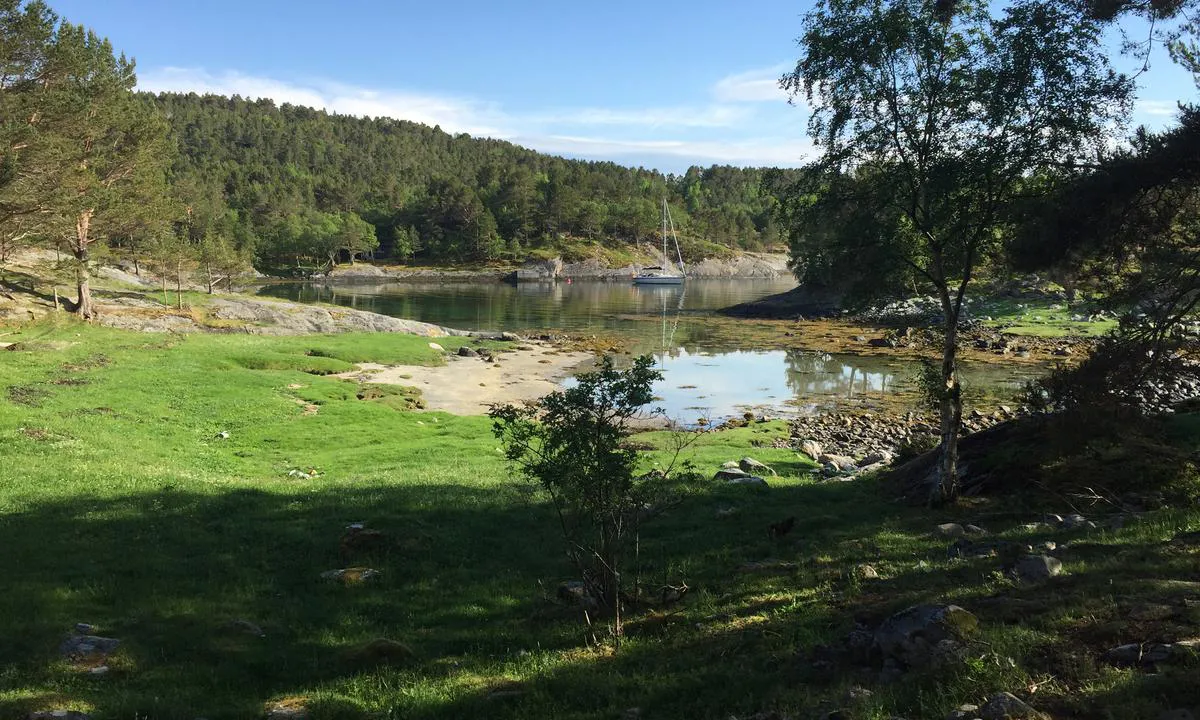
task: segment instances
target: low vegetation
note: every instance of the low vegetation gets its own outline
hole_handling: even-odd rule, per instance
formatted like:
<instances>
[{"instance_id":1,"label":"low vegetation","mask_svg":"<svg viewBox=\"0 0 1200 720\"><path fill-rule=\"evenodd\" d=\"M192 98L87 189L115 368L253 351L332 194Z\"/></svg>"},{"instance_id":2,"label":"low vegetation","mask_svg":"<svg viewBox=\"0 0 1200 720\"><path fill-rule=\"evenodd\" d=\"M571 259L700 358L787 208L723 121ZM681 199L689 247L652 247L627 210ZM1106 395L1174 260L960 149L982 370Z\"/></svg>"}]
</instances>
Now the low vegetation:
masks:
<instances>
[{"instance_id":1,"label":"low vegetation","mask_svg":"<svg viewBox=\"0 0 1200 720\"><path fill-rule=\"evenodd\" d=\"M1155 674L1102 661L1106 649L1127 642L1176 641L1197 635L1195 564L1200 511L1148 508L1118 529L1106 523L1109 508L1076 498L1016 497L971 500L933 512L895 503L880 480L818 482L808 458L774 444L788 432L779 421L702 435L682 456L702 477L640 534L638 584L646 597L628 607L621 649L557 594L560 583L577 579L561 548L552 509L520 492L486 418L411 411L364 386L322 374L354 361L438 363L426 339L401 335L266 338L217 335L159 336L102 329L72 322L7 331L0 408L5 481L0 487L0 571L9 581L0 600L0 717L23 718L31 709L76 708L100 718L258 717L275 704L307 707L312 718L399 717L749 717L772 710L802 719L840 708L852 718L942 717L956 706L1006 689L1061 717L1153 717L1158 709L1196 705L1192 663L1161 664ZM870 666L822 666L819 645L836 646L858 620L869 625L919 602L955 602L978 615L983 633L964 664L948 673L911 675L902 683L884 683ZM947 521L977 523L999 540L1020 543L1060 542L1064 574L1039 587L1017 584L1002 572L1002 557L953 559L934 526ZM80 621L122 642L99 675L59 656L58 647ZM709 481L719 464L747 455L774 467L768 489ZM1101 524L1095 531L1028 528L1048 507L1064 513L1078 509ZM673 434L653 431L632 437L648 470L673 452ZM380 573L356 586L322 578L322 572L366 566ZM1196 421L1184 414L1163 441L1191 451ZM847 700L852 684L872 690ZM347 532L355 522L376 534Z\"/></svg>"}]
</instances>

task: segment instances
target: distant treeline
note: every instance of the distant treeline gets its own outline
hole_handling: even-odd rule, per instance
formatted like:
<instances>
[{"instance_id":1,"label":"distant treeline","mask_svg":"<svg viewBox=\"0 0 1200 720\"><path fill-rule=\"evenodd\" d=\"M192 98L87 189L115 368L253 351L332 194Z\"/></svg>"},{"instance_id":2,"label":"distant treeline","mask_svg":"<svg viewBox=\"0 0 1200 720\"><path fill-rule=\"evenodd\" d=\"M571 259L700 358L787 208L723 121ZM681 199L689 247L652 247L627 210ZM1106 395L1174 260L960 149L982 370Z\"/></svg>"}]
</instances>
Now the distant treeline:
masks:
<instances>
[{"instance_id":1,"label":"distant treeline","mask_svg":"<svg viewBox=\"0 0 1200 720\"><path fill-rule=\"evenodd\" d=\"M177 151L167 175L193 226L214 226L254 255L260 268L311 267L365 255L403 261L470 262L524 258L532 251L570 252L587 242L618 249L640 243L658 244L662 198L668 198L675 223L695 254L720 253L724 249L759 249L780 246L785 235L776 224L777 193L793 181L794 170L690 167L683 175L549 156L502 141L456 135L408 121L352 117L264 100L192 94L146 96L162 113Z\"/></svg>"}]
</instances>

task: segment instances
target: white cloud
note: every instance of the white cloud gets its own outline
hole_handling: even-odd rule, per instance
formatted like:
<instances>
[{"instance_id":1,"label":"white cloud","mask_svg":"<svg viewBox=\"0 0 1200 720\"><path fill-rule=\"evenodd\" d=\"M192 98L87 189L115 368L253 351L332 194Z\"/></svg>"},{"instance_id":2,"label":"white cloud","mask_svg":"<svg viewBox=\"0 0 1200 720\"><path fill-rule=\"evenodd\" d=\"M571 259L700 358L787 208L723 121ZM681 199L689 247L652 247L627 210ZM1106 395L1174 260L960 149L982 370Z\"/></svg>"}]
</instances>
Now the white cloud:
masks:
<instances>
[{"instance_id":1,"label":"white cloud","mask_svg":"<svg viewBox=\"0 0 1200 720\"><path fill-rule=\"evenodd\" d=\"M238 95L251 98L269 98L280 104L287 103L315 108L346 115L399 118L441 128L449 132L504 138L512 134L508 119L495 104L454 97L391 90L379 91L336 83L314 82L304 85L227 71L215 75L204 70L192 68L166 68L139 73L139 89L154 92L172 91Z\"/></svg>"},{"instance_id":2,"label":"white cloud","mask_svg":"<svg viewBox=\"0 0 1200 720\"><path fill-rule=\"evenodd\" d=\"M697 128L729 128L738 126L748 120L752 114L744 108L722 105L711 105L703 108L689 107L623 109L589 108L556 111L542 115L534 115L529 119L549 124L632 126L653 128L674 127Z\"/></svg>"},{"instance_id":3,"label":"white cloud","mask_svg":"<svg viewBox=\"0 0 1200 720\"><path fill-rule=\"evenodd\" d=\"M1137 100L1134 109L1136 113L1159 117L1175 116L1178 111L1178 103L1175 101L1157 100Z\"/></svg>"},{"instance_id":4,"label":"white cloud","mask_svg":"<svg viewBox=\"0 0 1200 720\"><path fill-rule=\"evenodd\" d=\"M695 107L529 109L522 113L511 112L496 103L472 98L398 90L379 90L326 81L291 82L233 71L213 72L198 68L164 68L139 72L139 89L152 92L191 92L259 98L357 116L388 117L437 126L449 132L504 139L541 151L594 159L616 159L642 164L652 156L678 167L684 164L713 162L740 165L799 165L813 150L802 134L803 117L796 114L776 128L764 123L766 106L751 105L777 99L782 108L786 95L774 83L783 66L730 75L709 88L715 101ZM784 138L792 127L796 128L796 136Z\"/></svg>"},{"instance_id":5,"label":"white cloud","mask_svg":"<svg viewBox=\"0 0 1200 720\"><path fill-rule=\"evenodd\" d=\"M713 87L713 94L717 101L732 103L778 102L785 102L789 96L779 85L779 77L792 67L785 63L772 66L729 75L718 81Z\"/></svg>"},{"instance_id":6,"label":"white cloud","mask_svg":"<svg viewBox=\"0 0 1200 720\"><path fill-rule=\"evenodd\" d=\"M697 162L710 162L760 166L799 166L811 158L814 147L804 140L771 138L765 139L725 141L713 140L628 140L581 136L552 135L539 138L529 138L526 143L545 151L586 156L628 157L650 155L675 157ZM525 142L519 137L517 142Z\"/></svg>"}]
</instances>

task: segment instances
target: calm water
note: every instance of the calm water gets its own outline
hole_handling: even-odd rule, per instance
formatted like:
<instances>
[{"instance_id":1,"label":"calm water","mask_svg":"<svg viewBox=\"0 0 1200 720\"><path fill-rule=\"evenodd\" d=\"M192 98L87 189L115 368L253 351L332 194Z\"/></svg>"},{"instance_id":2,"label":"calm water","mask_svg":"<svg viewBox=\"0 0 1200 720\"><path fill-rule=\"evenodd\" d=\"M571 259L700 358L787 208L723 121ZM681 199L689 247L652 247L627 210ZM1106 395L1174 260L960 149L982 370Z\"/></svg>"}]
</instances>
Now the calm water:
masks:
<instances>
[{"instance_id":1,"label":"calm water","mask_svg":"<svg viewBox=\"0 0 1200 720\"><path fill-rule=\"evenodd\" d=\"M700 417L720 419L750 411L781 415L801 414L848 399L869 406L899 392L912 392L915 362L888 358L757 349L752 342L713 338L705 320L714 310L795 287L791 280L688 280L683 287L649 287L613 282L540 283L515 285L499 283L387 284L283 284L262 287L261 294L304 302L321 301L463 329L500 331L545 330L618 332L632 339L637 352L653 352L665 377L655 390L658 405L679 422L694 423ZM1003 396L1015 392L1030 374L1011 367L978 366L964 368L965 384Z\"/></svg>"},{"instance_id":2,"label":"calm water","mask_svg":"<svg viewBox=\"0 0 1200 720\"><path fill-rule=\"evenodd\" d=\"M467 330L514 331L529 329L556 329L573 332L592 330L628 330L649 316L671 317L712 310L794 288L793 280L742 279L738 280L688 280L685 286L636 286L629 282L524 283L517 285L494 282L470 283L365 283L325 285L315 283L267 285L259 293L303 302L320 301Z\"/></svg>"}]
</instances>

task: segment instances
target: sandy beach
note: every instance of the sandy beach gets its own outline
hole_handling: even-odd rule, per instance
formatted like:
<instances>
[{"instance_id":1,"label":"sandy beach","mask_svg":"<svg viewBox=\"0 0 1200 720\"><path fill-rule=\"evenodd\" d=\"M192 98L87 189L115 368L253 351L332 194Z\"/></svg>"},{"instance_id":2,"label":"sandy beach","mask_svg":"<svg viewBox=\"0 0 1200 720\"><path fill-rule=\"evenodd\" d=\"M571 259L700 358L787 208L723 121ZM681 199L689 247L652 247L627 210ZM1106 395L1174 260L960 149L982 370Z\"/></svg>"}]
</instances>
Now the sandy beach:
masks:
<instances>
[{"instance_id":1,"label":"sandy beach","mask_svg":"<svg viewBox=\"0 0 1200 720\"><path fill-rule=\"evenodd\" d=\"M527 349L496 353L494 363L479 357L447 356L447 365L433 367L405 365L388 366L372 363L361 363L355 371L338 376L365 382L408 386L420 389L427 409L444 411L460 415L486 414L491 405L533 400L560 388L559 381L575 372L588 369L593 357L592 353L560 351L551 346L529 345Z\"/></svg>"}]
</instances>

